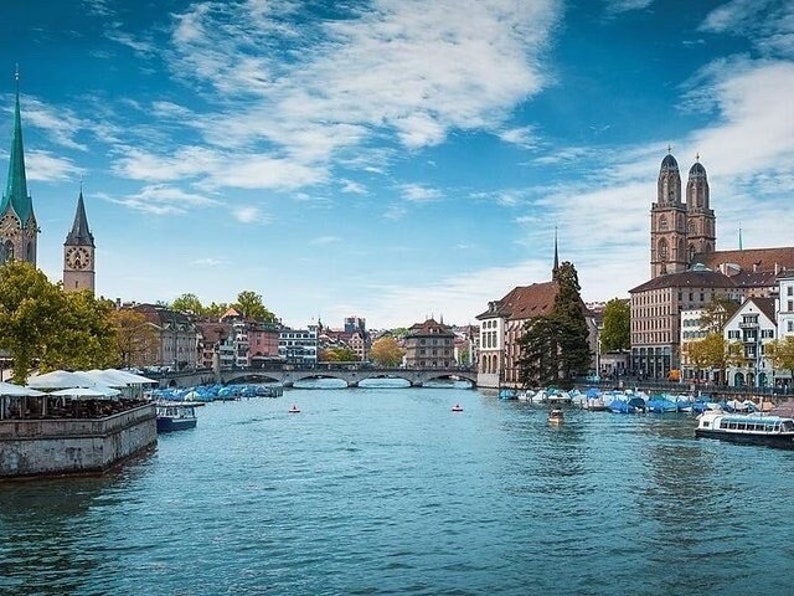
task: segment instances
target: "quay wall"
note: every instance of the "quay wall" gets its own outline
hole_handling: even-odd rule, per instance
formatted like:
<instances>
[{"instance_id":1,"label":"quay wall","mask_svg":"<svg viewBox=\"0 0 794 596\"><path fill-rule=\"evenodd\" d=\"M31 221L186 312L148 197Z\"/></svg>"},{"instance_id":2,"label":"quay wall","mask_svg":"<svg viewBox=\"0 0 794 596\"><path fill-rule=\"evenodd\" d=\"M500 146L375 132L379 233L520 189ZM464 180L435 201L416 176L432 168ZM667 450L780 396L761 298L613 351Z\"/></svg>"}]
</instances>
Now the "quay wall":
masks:
<instances>
[{"instance_id":1,"label":"quay wall","mask_svg":"<svg viewBox=\"0 0 794 596\"><path fill-rule=\"evenodd\" d=\"M0 420L0 479L89 474L101 474L127 458L155 444L157 440L156 423L156 409L154 404L148 404L100 419Z\"/></svg>"}]
</instances>

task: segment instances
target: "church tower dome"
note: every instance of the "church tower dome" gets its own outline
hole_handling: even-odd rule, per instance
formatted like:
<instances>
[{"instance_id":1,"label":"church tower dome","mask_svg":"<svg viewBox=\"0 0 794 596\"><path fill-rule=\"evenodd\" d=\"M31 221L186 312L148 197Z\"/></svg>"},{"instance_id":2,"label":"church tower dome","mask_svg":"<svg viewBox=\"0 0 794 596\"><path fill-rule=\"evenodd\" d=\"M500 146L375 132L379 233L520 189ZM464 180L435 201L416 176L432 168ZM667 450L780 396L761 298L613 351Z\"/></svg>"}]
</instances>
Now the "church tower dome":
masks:
<instances>
[{"instance_id":1,"label":"church tower dome","mask_svg":"<svg viewBox=\"0 0 794 596\"><path fill-rule=\"evenodd\" d=\"M662 161L657 182L657 201L652 204L651 213L651 272L652 278L667 274L685 271L687 266L686 237L686 206L681 200L681 181L678 163L668 148L668 152Z\"/></svg>"},{"instance_id":2,"label":"church tower dome","mask_svg":"<svg viewBox=\"0 0 794 596\"><path fill-rule=\"evenodd\" d=\"M688 259L690 263L696 254L713 252L716 248L716 218L714 212L710 207L710 190L705 167L701 164L697 154L695 163L691 166L686 187L687 229L687 245Z\"/></svg>"}]
</instances>

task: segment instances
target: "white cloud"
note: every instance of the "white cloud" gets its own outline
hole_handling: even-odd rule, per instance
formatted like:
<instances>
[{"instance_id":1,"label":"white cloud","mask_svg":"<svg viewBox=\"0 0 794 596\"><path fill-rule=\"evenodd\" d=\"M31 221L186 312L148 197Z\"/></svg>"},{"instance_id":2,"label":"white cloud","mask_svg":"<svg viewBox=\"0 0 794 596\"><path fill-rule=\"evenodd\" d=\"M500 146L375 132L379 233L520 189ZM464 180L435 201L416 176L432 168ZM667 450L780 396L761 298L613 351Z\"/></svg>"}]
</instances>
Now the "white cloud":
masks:
<instances>
[{"instance_id":1,"label":"white cloud","mask_svg":"<svg viewBox=\"0 0 794 596\"><path fill-rule=\"evenodd\" d=\"M259 223L266 222L268 219L261 211L258 207L252 206L241 206L233 209L232 213L236 220L244 224Z\"/></svg>"},{"instance_id":2,"label":"white cloud","mask_svg":"<svg viewBox=\"0 0 794 596\"><path fill-rule=\"evenodd\" d=\"M499 138L504 141L513 144L526 148L532 148L536 146L537 140L533 126L525 126L502 131L504 132L499 133Z\"/></svg>"},{"instance_id":3,"label":"white cloud","mask_svg":"<svg viewBox=\"0 0 794 596\"><path fill-rule=\"evenodd\" d=\"M82 174L83 170L75 165L69 158L58 157L47 151L25 151L26 172L27 180L46 181L54 181L61 180L76 179Z\"/></svg>"},{"instance_id":4,"label":"white cloud","mask_svg":"<svg viewBox=\"0 0 794 596\"><path fill-rule=\"evenodd\" d=\"M401 186L401 191L403 195L408 201L415 202L423 202L435 200L441 198L442 194L440 190L419 184L405 184Z\"/></svg>"},{"instance_id":5,"label":"white cloud","mask_svg":"<svg viewBox=\"0 0 794 596\"><path fill-rule=\"evenodd\" d=\"M654 0L605 0L606 4L606 9L608 14L615 14L637 10L641 10L646 8L652 4Z\"/></svg>"},{"instance_id":6,"label":"white cloud","mask_svg":"<svg viewBox=\"0 0 794 596\"><path fill-rule=\"evenodd\" d=\"M309 241L309 244L314 246L321 245L327 245L339 242L340 238L336 236L323 236L314 238Z\"/></svg>"},{"instance_id":7,"label":"white cloud","mask_svg":"<svg viewBox=\"0 0 794 596\"><path fill-rule=\"evenodd\" d=\"M210 267L212 268L221 266L226 262L221 259L210 257L193 260L190 265L201 267Z\"/></svg>"},{"instance_id":8,"label":"white cloud","mask_svg":"<svg viewBox=\"0 0 794 596\"><path fill-rule=\"evenodd\" d=\"M356 194L362 195L369 194L365 186L355 181L347 179L340 180L341 186L342 193Z\"/></svg>"},{"instance_id":9,"label":"white cloud","mask_svg":"<svg viewBox=\"0 0 794 596\"><path fill-rule=\"evenodd\" d=\"M216 200L200 195L186 192L176 187L158 184L145 186L136 194L132 194L118 198L105 195L101 195L108 200L135 210L156 215L178 215L187 213L189 209L200 207L206 207L220 204Z\"/></svg>"}]
</instances>

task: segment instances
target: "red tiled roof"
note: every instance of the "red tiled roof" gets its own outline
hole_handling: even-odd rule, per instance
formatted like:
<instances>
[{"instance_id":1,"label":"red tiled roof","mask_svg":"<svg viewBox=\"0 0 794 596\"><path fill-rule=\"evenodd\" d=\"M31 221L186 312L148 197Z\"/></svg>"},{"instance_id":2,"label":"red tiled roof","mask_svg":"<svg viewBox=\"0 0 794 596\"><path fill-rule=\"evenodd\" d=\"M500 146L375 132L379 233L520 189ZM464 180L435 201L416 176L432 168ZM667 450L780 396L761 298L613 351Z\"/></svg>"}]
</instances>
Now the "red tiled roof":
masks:
<instances>
[{"instance_id":1,"label":"red tiled roof","mask_svg":"<svg viewBox=\"0 0 794 596\"><path fill-rule=\"evenodd\" d=\"M496 317L501 317L510 320L523 320L546 315L551 313L558 290L558 285L556 281L551 281L516 287L500 300L490 304L494 307L475 317L480 320Z\"/></svg>"},{"instance_id":2,"label":"red tiled roof","mask_svg":"<svg viewBox=\"0 0 794 596\"><path fill-rule=\"evenodd\" d=\"M779 272L781 269L794 270L794 247L779 247L775 248L765 248L740 250L718 251L707 253L701 253L694 256L691 265L700 263L713 270L718 270L722 264L736 264L744 271L750 272L754 271L775 271L776 265Z\"/></svg>"},{"instance_id":3,"label":"red tiled roof","mask_svg":"<svg viewBox=\"0 0 794 596\"><path fill-rule=\"evenodd\" d=\"M733 279L719 272L707 270L692 270L688 271L663 275L650 280L630 290L629 294L665 288L727 288L736 287Z\"/></svg>"}]
</instances>

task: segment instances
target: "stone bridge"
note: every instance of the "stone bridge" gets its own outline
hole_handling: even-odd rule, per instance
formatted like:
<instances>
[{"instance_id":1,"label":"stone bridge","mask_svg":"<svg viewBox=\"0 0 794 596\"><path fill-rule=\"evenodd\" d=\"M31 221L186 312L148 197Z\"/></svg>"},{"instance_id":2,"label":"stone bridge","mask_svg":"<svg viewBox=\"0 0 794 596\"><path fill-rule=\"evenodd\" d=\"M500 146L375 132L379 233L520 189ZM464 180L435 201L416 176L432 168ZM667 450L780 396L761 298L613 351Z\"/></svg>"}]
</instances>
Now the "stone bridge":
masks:
<instances>
[{"instance_id":1,"label":"stone bridge","mask_svg":"<svg viewBox=\"0 0 794 596\"><path fill-rule=\"evenodd\" d=\"M164 375L158 379L161 387L190 386L219 382L224 384L237 383L260 383L277 382L286 387L291 387L297 382L315 379L338 379L344 381L350 387L357 387L363 381L374 379L401 379L407 381L411 387L421 387L430 382L442 380L464 380L469 382L472 388L476 388L477 374L476 370L452 368L448 369L434 368L423 369L405 368L384 368L337 365L318 365L314 367L298 367L286 365L275 369L240 369L222 370L217 374L209 370L171 373Z\"/></svg>"}]
</instances>

